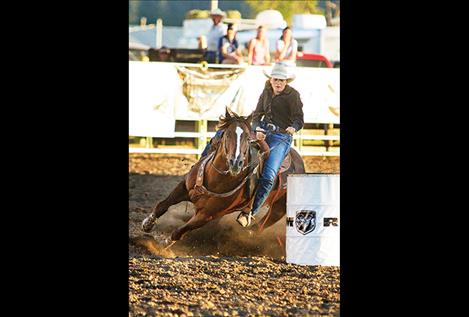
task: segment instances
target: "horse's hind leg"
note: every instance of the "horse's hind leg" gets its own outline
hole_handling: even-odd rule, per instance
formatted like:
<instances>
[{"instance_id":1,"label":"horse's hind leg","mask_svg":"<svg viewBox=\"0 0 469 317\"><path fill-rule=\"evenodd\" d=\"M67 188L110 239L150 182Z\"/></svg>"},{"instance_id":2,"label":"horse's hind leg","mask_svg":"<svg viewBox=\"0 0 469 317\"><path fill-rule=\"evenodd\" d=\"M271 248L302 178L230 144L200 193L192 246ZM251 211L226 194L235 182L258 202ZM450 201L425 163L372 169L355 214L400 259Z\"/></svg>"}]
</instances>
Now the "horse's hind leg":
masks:
<instances>
[{"instance_id":1,"label":"horse's hind leg","mask_svg":"<svg viewBox=\"0 0 469 317\"><path fill-rule=\"evenodd\" d=\"M185 224L177 229L172 233L171 238L173 241L180 240L183 235L187 232L198 228L201 227L214 218L212 217L207 217L204 213L197 211L196 210L196 214Z\"/></svg>"},{"instance_id":2,"label":"horse's hind leg","mask_svg":"<svg viewBox=\"0 0 469 317\"><path fill-rule=\"evenodd\" d=\"M261 232L267 228L274 224L283 217L286 213L286 194L284 194L281 198L274 202L272 206L271 205L271 210L267 212L265 216L259 221L259 232Z\"/></svg>"},{"instance_id":3,"label":"horse's hind leg","mask_svg":"<svg viewBox=\"0 0 469 317\"><path fill-rule=\"evenodd\" d=\"M154 208L151 214L143 220L142 225L142 230L145 232L150 232L153 228L156 219L163 215L167 211L169 207L176 204L180 202L189 200L188 193L185 184L185 180L182 180L176 187L169 195L166 199L158 203Z\"/></svg>"}]
</instances>

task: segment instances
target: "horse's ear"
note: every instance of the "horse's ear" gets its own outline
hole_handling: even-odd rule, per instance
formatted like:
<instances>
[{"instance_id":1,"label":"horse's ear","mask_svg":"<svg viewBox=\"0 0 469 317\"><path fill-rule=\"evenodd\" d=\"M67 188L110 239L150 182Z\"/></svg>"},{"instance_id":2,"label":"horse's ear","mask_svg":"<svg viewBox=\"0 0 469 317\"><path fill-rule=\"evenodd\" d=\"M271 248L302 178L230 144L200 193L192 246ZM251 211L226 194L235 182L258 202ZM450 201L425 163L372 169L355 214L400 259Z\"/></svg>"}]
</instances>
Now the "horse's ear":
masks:
<instances>
[{"instance_id":1,"label":"horse's ear","mask_svg":"<svg viewBox=\"0 0 469 317\"><path fill-rule=\"evenodd\" d=\"M239 116L227 106L226 107L226 112L225 116L229 117L238 118Z\"/></svg>"},{"instance_id":2,"label":"horse's ear","mask_svg":"<svg viewBox=\"0 0 469 317\"><path fill-rule=\"evenodd\" d=\"M253 114L252 112L249 116L245 117L247 123L250 125L252 124Z\"/></svg>"},{"instance_id":3,"label":"horse's ear","mask_svg":"<svg viewBox=\"0 0 469 317\"><path fill-rule=\"evenodd\" d=\"M225 117L226 118L228 119L232 117L232 113L230 109L229 110L228 106L226 106Z\"/></svg>"}]
</instances>

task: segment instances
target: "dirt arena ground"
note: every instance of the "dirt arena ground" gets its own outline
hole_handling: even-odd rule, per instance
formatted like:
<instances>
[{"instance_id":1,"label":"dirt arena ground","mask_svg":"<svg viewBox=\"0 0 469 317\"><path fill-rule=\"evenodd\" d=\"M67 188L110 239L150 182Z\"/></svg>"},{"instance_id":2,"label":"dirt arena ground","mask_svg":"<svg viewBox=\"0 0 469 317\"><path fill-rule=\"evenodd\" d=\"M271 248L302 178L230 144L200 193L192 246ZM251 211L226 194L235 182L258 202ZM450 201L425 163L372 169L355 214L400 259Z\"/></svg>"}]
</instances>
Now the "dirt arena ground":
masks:
<instances>
[{"instance_id":1,"label":"dirt arena ground","mask_svg":"<svg viewBox=\"0 0 469 317\"><path fill-rule=\"evenodd\" d=\"M144 234L140 229L141 222L149 213L154 204L164 199L196 161L195 155L129 154L129 316L340 316L340 283L338 267L304 266L286 263L284 247L285 239L285 218L259 235L240 227L235 222L235 214L228 215L188 234L166 251L164 242L173 230L188 220L195 213L192 204L183 202L170 208L158 221L154 230L149 234ZM304 157L307 172L320 172L339 173L339 157Z\"/></svg>"}]
</instances>

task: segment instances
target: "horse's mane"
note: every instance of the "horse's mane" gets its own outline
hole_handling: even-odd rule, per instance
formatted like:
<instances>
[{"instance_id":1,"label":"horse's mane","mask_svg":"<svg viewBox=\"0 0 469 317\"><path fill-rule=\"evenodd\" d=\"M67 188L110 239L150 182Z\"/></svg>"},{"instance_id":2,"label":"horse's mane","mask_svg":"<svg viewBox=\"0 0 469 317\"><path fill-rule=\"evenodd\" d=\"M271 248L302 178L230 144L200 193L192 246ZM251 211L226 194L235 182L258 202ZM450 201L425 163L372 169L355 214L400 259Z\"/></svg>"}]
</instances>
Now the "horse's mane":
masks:
<instances>
[{"instance_id":1,"label":"horse's mane","mask_svg":"<svg viewBox=\"0 0 469 317\"><path fill-rule=\"evenodd\" d=\"M250 117L239 116L239 115L233 112L228 116L223 116L222 114L219 118L219 122L216 126L217 130L226 128L235 121L243 123L250 129L251 128Z\"/></svg>"},{"instance_id":2,"label":"horse's mane","mask_svg":"<svg viewBox=\"0 0 469 317\"><path fill-rule=\"evenodd\" d=\"M219 118L219 121L216 127L217 130L224 129L225 129L230 125L235 122L245 123L249 130L251 130L251 120L252 116L251 115L247 117L241 116L235 113L230 111L225 114L225 116L221 115ZM222 138L218 138L216 139L212 139L211 143L212 141L210 152L215 151L219 146L221 139Z\"/></svg>"}]
</instances>

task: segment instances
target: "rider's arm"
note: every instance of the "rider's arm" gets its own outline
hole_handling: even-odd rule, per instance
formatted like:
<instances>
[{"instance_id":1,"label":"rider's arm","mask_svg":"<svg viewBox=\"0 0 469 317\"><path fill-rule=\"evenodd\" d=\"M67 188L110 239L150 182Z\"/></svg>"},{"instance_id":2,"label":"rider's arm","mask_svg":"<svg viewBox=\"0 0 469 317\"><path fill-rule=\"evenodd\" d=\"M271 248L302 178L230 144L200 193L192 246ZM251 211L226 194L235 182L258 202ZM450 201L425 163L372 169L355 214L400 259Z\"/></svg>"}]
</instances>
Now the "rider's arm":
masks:
<instances>
[{"instance_id":1,"label":"rider's arm","mask_svg":"<svg viewBox=\"0 0 469 317\"><path fill-rule=\"evenodd\" d=\"M253 113L252 116L252 130L255 131L258 126L259 128L260 120L265 113L263 107L265 95L265 89L259 98L256 108Z\"/></svg>"},{"instance_id":2,"label":"rider's arm","mask_svg":"<svg viewBox=\"0 0 469 317\"><path fill-rule=\"evenodd\" d=\"M290 104L290 109L292 124L290 126L294 128L296 132L303 128L304 123L304 119L303 106L299 93L296 93L296 95L294 99Z\"/></svg>"}]
</instances>

